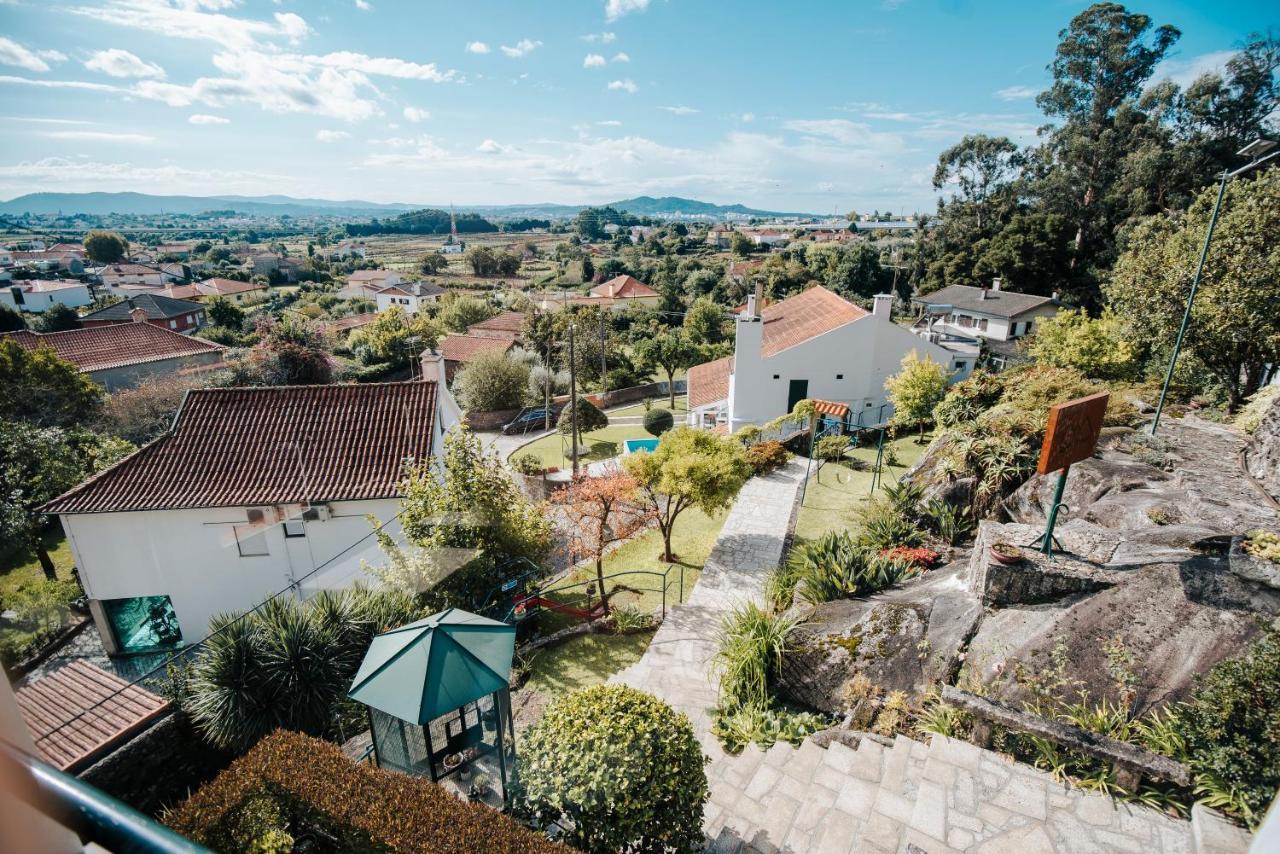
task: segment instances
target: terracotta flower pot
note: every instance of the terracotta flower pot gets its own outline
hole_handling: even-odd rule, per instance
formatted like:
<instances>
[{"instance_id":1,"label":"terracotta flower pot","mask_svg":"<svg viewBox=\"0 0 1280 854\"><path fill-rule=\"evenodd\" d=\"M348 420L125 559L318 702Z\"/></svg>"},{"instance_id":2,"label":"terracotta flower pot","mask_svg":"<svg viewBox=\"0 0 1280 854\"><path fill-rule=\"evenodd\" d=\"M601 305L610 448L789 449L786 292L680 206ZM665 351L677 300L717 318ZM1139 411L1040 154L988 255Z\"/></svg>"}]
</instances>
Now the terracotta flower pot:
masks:
<instances>
[{"instance_id":1,"label":"terracotta flower pot","mask_svg":"<svg viewBox=\"0 0 1280 854\"><path fill-rule=\"evenodd\" d=\"M1023 562L1025 557L1019 552L998 550L996 546L994 545L989 548L989 552L993 560L1004 565L1015 565Z\"/></svg>"}]
</instances>

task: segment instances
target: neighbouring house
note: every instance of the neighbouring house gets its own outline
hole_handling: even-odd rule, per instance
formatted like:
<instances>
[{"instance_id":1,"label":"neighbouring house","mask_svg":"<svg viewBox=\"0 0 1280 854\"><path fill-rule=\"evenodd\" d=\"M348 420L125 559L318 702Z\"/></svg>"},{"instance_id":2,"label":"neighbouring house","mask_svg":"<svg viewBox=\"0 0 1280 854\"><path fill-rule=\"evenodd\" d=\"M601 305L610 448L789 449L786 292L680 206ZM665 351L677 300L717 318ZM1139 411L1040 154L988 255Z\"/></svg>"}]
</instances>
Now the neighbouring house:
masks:
<instances>
[{"instance_id":1,"label":"neighbouring house","mask_svg":"<svg viewBox=\"0 0 1280 854\"><path fill-rule=\"evenodd\" d=\"M154 247L154 252L160 256L168 256L183 260L187 259L190 255L191 251L191 247L185 244L179 244L171 243L169 244L161 244Z\"/></svg>"},{"instance_id":2,"label":"neighbouring house","mask_svg":"<svg viewBox=\"0 0 1280 854\"><path fill-rule=\"evenodd\" d=\"M139 314L133 322L47 333L39 333L23 330L3 334L29 350L45 347L52 348L59 357L76 365L83 374L110 391L136 385L148 377L190 370L206 370L221 364L225 348L215 343L184 335L149 323Z\"/></svg>"},{"instance_id":3,"label":"neighbouring house","mask_svg":"<svg viewBox=\"0 0 1280 854\"><path fill-rule=\"evenodd\" d=\"M457 238L456 235L451 235L441 247L439 253L445 255L460 255L465 253L466 249L465 241Z\"/></svg>"},{"instance_id":4,"label":"neighbouring house","mask_svg":"<svg viewBox=\"0 0 1280 854\"><path fill-rule=\"evenodd\" d=\"M660 299L660 294L655 290L629 275L620 275L593 287L589 292L591 296L621 300L629 300L645 304L656 304Z\"/></svg>"},{"instance_id":5,"label":"neighbouring house","mask_svg":"<svg viewBox=\"0 0 1280 854\"><path fill-rule=\"evenodd\" d=\"M258 253L251 258L248 265L252 274L257 275L269 276L279 271L282 257L274 253Z\"/></svg>"},{"instance_id":6,"label":"neighbouring house","mask_svg":"<svg viewBox=\"0 0 1280 854\"><path fill-rule=\"evenodd\" d=\"M360 314L352 315L332 320L321 321L319 325L322 331L332 334L340 338L346 338L351 332L374 322L379 315L375 312L367 312Z\"/></svg>"},{"instance_id":7,"label":"neighbouring house","mask_svg":"<svg viewBox=\"0 0 1280 854\"><path fill-rule=\"evenodd\" d=\"M375 297L379 312L395 306L400 308L407 314L416 315L427 306L438 302L440 297L447 292L443 287L431 282L403 282L378 290Z\"/></svg>"},{"instance_id":8,"label":"neighbouring house","mask_svg":"<svg viewBox=\"0 0 1280 854\"><path fill-rule=\"evenodd\" d=\"M118 291L121 287L132 285L159 288L170 282L179 281L184 277L180 274L173 275L162 268L130 263L103 266L98 272L103 286L113 293Z\"/></svg>"},{"instance_id":9,"label":"neighbouring house","mask_svg":"<svg viewBox=\"0 0 1280 854\"><path fill-rule=\"evenodd\" d=\"M340 243L326 250L325 256L328 260L335 261L343 260L354 257L357 257L362 259L366 257L366 249L363 242L351 242L349 241Z\"/></svg>"},{"instance_id":10,"label":"neighbouring house","mask_svg":"<svg viewBox=\"0 0 1280 854\"><path fill-rule=\"evenodd\" d=\"M213 277L193 284L170 286L163 291L164 295L177 299L196 300L218 296L224 297L234 302L239 303L256 294L266 294L269 290L267 285L261 283L241 281L219 277Z\"/></svg>"},{"instance_id":11,"label":"neighbouring house","mask_svg":"<svg viewBox=\"0 0 1280 854\"><path fill-rule=\"evenodd\" d=\"M919 307L920 315L911 329L917 334L952 351L976 358L985 346L991 367L1000 370L1019 358L1018 340L1034 333L1037 322L1056 315L1060 307L1056 296L1046 297L1003 290L1000 278L995 278L990 289L959 285L952 285L931 293L916 297L911 301Z\"/></svg>"},{"instance_id":12,"label":"neighbouring house","mask_svg":"<svg viewBox=\"0 0 1280 854\"><path fill-rule=\"evenodd\" d=\"M75 276L83 275L85 271L83 252L55 251L51 250L22 250L9 252L10 265L19 268L50 272L60 271Z\"/></svg>"},{"instance_id":13,"label":"neighbouring house","mask_svg":"<svg viewBox=\"0 0 1280 854\"><path fill-rule=\"evenodd\" d=\"M781 232L779 231L768 230L750 233L750 238L754 246L772 249L787 245L792 239L790 233Z\"/></svg>"},{"instance_id":14,"label":"neighbouring house","mask_svg":"<svg viewBox=\"0 0 1280 854\"><path fill-rule=\"evenodd\" d=\"M732 239L734 233L734 229L727 227L713 227L708 230L705 241L709 247L719 249L726 249L730 247Z\"/></svg>"},{"instance_id":15,"label":"neighbouring house","mask_svg":"<svg viewBox=\"0 0 1280 854\"><path fill-rule=\"evenodd\" d=\"M378 519L387 535L404 543L397 517L405 459L430 460L461 415L445 385L440 355L428 352L422 364L429 381L305 386L196 389L187 394L167 434L45 505L42 510L60 517L97 627L109 653L122 654L178 647L204 639L215 614L246 611L281 590L305 600L321 589L339 589L366 578L361 561L384 562L368 518Z\"/></svg>"},{"instance_id":16,"label":"neighbouring house","mask_svg":"<svg viewBox=\"0 0 1280 854\"><path fill-rule=\"evenodd\" d=\"M75 243L60 242L49 246L47 251L59 254L63 254L74 255L83 260L87 257L83 244Z\"/></svg>"},{"instance_id":17,"label":"neighbouring house","mask_svg":"<svg viewBox=\"0 0 1280 854\"><path fill-rule=\"evenodd\" d=\"M689 425L726 428L732 433L748 425L759 425L790 412L799 400L817 398L848 406L853 421L886 416L884 381L898 371L903 357L913 350L945 367L956 380L964 377L972 367L972 360L955 358L947 349L919 338L891 320L892 295L878 295L871 313L818 285L760 310L760 287L736 319L734 355L690 368L688 373Z\"/></svg>"},{"instance_id":18,"label":"neighbouring house","mask_svg":"<svg viewBox=\"0 0 1280 854\"><path fill-rule=\"evenodd\" d=\"M0 288L0 304L24 312L42 313L57 303L73 308L92 305L93 297L88 286L76 280L36 280L13 280L6 285Z\"/></svg>"},{"instance_id":19,"label":"neighbouring house","mask_svg":"<svg viewBox=\"0 0 1280 854\"><path fill-rule=\"evenodd\" d=\"M287 282L292 283L299 280L305 269L304 263L291 257L280 257L278 264L278 276L282 278Z\"/></svg>"},{"instance_id":20,"label":"neighbouring house","mask_svg":"<svg viewBox=\"0 0 1280 854\"><path fill-rule=\"evenodd\" d=\"M652 235L656 229L651 226L634 225L629 228L629 239L632 244L638 244L642 242Z\"/></svg>"},{"instance_id":21,"label":"neighbouring house","mask_svg":"<svg viewBox=\"0 0 1280 854\"><path fill-rule=\"evenodd\" d=\"M141 293L114 304L85 315L80 320L80 326L87 328L133 322L140 317L146 322L167 329L185 334L193 332L205 325L205 309L203 305L193 301L173 298L157 293Z\"/></svg>"},{"instance_id":22,"label":"neighbouring house","mask_svg":"<svg viewBox=\"0 0 1280 854\"><path fill-rule=\"evenodd\" d=\"M526 320L526 314L522 312L508 311L472 325L468 328L467 335L482 337L500 338L514 341L518 343L523 333Z\"/></svg>"},{"instance_id":23,"label":"neighbouring house","mask_svg":"<svg viewBox=\"0 0 1280 854\"><path fill-rule=\"evenodd\" d=\"M346 300L355 299L363 299L376 301L377 294L385 288L382 285L353 283L349 284L334 292L334 296L340 299Z\"/></svg>"},{"instance_id":24,"label":"neighbouring house","mask_svg":"<svg viewBox=\"0 0 1280 854\"><path fill-rule=\"evenodd\" d=\"M389 270L357 270L350 274L347 287L371 287L379 289L401 284L402 280L401 275L397 272Z\"/></svg>"},{"instance_id":25,"label":"neighbouring house","mask_svg":"<svg viewBox=\"0 0 1280 854\"><path fill-rule=\"evenodd\" d=\"M501 337L451 333L441 341L440 348L444 361L447 382L451 384L457 371L484 353L497 352L506 353L516 346L514 339Z\"/></svg>"}]
</instances>

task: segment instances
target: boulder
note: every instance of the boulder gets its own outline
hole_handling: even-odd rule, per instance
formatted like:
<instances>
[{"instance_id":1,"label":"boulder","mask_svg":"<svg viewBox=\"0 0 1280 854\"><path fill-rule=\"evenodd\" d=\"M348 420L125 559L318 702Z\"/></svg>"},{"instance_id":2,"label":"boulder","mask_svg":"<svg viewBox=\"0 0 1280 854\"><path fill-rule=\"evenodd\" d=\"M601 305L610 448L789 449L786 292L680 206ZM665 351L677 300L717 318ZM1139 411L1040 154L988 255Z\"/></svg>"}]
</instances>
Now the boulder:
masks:
<instances>
[{"instance_id":1,"label":"boulder","mask_svg":"<svg viewBox=\"0 0 1280 854\"><path fill-rule=\"evenodd\" d=\"M1280 500L1280 397L1277 397L1253 434L1246 455L1248 468L1250 472L1275 499Z\"/></svg>"}]
</instances>

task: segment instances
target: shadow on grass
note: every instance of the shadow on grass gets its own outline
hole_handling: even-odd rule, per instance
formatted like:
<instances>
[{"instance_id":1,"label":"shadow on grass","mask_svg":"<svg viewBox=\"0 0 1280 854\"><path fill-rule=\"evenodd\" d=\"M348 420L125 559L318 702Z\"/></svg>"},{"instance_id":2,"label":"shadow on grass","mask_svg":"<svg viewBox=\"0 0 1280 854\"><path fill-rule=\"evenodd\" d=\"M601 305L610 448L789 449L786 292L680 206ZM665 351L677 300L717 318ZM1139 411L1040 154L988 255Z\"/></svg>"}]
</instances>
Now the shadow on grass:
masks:
<instances>
[{"instance_id":1,"label":"shadow on grass","mask_svg":"<svg viewBox=\"0 0 1280 854\"><path fill-rule=\"evenodd\" d=\"M557 695L604 683L610 676L639 660L653 636L652 631L628 635L591 634L573 638L563 643L540 652L533 663L527 686L548 695Z\"/></svg>"}]
</instances>

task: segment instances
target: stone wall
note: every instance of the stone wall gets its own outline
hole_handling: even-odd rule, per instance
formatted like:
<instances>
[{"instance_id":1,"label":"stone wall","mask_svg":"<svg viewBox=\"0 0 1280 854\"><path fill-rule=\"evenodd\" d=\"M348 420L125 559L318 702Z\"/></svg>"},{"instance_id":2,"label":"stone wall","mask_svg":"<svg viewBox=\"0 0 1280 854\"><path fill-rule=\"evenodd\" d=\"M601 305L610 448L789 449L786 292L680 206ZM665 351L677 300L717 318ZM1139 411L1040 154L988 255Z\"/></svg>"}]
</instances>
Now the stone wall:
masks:
<instances>
[{"instance_id":1,"label":"stone wall","mask_svg":"<svg viewBox=\"0 0 1280 854\"><path fill-rule=\"evenodd\" d=\"M969 587L985 606L999 607L1050 602L1075 594L1094 592L1110 585L1105 573L1073 555L1058 554L1051 560L1031 548L1023 548L1024 562L1013 565L1001 564L990 555L990 546L999 540L1021 546L1032 541L1038 535L1033 527L1025 525L1005 525L984 519L980 524L969 568Z\"/></svg>"},{"instance_id":2,"label":"stone wall","mask_svg":"<svg viewBox=\"0 0 1280 854\"><path fill-rule=\"evenodd\" d=\"M1246 452L1249 471L1272 496L1280 500L1280 397L1278 397L1253 434L1252 441Z\"/></svg>"},{"instance_id":3,"label":"stone wall","mask_svg":"<svg viewBox=\"0 0 1280 854\"><path fill-rule=\"evenodd\" d=\"M185 798L227 766L234 757L211 747L172 714L168 714L78 774L78 778L152 816Z\"/></svg>"}]
</instances>

